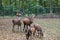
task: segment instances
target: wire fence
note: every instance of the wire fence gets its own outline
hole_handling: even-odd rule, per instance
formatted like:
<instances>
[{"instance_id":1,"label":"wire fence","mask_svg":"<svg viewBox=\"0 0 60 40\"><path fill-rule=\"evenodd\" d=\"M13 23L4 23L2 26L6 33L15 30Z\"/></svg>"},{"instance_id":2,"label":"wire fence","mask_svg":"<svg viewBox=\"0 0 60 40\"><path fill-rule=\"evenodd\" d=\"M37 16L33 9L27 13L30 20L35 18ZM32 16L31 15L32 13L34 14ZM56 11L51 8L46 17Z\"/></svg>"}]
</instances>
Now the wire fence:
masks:
<instances>
[{"instance_id":1,"label":"wire fence","mask_svg":"<svg viewBox=\"0 0 60 40\"><path fill-rule=\"evenodd\" d=\"M31 9L30 11L26 9L22 10L23 9L18 10L20 9L15 9L11 6L4 6L6 7L2 7L2 13L1 11L0 16L15 16L17 12L23 13L23 17L26 13L27 14L31 16L33 14L35 14L37 16L38 15L49 14L50 12L50 8L49 7L41 8L37 9L37 8L33 10ZM60 15L60 7L55 7L51 8L53 9L53 14L57 14Z\"/></svg>"}]
</instances>

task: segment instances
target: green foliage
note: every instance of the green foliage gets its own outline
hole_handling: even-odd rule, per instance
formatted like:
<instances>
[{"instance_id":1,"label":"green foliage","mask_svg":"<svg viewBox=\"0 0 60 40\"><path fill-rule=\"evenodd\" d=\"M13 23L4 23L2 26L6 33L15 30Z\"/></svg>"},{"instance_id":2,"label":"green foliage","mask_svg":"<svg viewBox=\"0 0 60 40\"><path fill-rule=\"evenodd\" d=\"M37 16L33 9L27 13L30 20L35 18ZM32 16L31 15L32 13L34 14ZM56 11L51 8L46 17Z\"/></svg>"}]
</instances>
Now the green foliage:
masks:
<instances>
[{"instance_id":1,"label":"green foliage","mask_svg":"<svg viewBox=\"0 0 60 40\"><path fill-rule=\"evenodd\" d=\"M24 11L24 13L26 14L26 13L28 14L29 13L30 14L31 13L32 14L33 13L37 14L38 12L40 15L41 13L45 13L45 12L49 13L50 12L50 2L51 0L2 0L2 4L4 8L5 6L12 6L13 8L12 10L13 10L13 12L17 12L21 10L21 11ZM53 4L52 5L53 5L53 7L60 7L60 0L52 0L52 2ZM54 12L54 9L56 10L56 8L53 8L53 12ZM9 7L5 9L8 9ZM1 0L0 1L1 2ZM37 5L39 5L37 6ZM23 10L23 9L25 9ZM10 7L11 8L11 7ZM3 9L4 10L4 9ZM10 10L10 9L9 9ZM58 10L58 9L57 10Z\"/></svg>"},{"instance_id":2,"label":"green foliage","mask_svg":"<svg viewBox=\"0 0 60 40\"><path fill-rule=\"evenodd\" d=\"M2 0L0 0L0 16L2 12Z\"/></svg>"}]
</instances>

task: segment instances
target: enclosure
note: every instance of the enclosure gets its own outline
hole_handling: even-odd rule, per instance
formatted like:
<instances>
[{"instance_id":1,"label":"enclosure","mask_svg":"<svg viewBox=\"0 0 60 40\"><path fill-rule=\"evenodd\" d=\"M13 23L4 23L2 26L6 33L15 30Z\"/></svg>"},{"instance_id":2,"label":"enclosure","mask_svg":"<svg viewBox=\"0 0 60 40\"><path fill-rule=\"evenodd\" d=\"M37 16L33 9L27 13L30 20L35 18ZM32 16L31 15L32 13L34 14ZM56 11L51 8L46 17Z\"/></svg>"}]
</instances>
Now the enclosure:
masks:
<instances>
[{"instance_id":1,"label":"enclosure","mask_svg":"<svg viewBox=\"0 0 60 40\"><path fill-rule=\"evenodd\" d=\"M60 40L60 30L59 32L60 28L60 19L59 18L55 19L57 18L52 19L48 18L49 19L41 19L43 18L37 19L35 17L34 22L32 25L35 23L41 24L39 25L41 26L44 33L44 40ZM0 19L0 40L26 40L25 36L23 32L21 34L20 30L19 32L14 32L16 33L12 32L12 22L10 21L14 18L9 18L11 19ZM39 38L35 38L34 36L35 40L41 40ZM17 25L15 28L15 31L17 31ZM22 26L23 28L23 25Z\"/></svg>"},{"instance_id":2,"label":"enclosure","mask_svg":"<svg viewBox=\"0 0 60 40\"><path fill-rule=\"evenodd\" d=\"M0 16L13 16L18 12L23 13L23 15L28 14L28 15L35 14L37 17L37 15L50 14L48 13L58 14L59 16L60 12L60 0L0 0Z\"/></svg>"},{"instance_id":3,"label":"enclosure","mask_svg":"<svg viewBox=\"0 0 60 40\"><path fill-rule=\"evenodd\" d=\"M13 31L12 33L12 28L13 24L12 23L12 19L16 18L16 13L19 13L23 15L22 16L21 15L22 19L26 17L27 14L28 16L29 17L34 16L34 20L32 21L34 21L32 25L35 23L38 23L42 29L44 34L43 40L60 40L60 0L0 0L0 40L26 40L25 34L22 32L20 32L20 29L17 33L18 28L17 30L17 26L15 26L15 32L16 30L15 34ZM34 37L34 40L41 40L37 37ZM21 27L23 28L23 23ZM22 14L22 13L23 13L24 14Z\"/></svg>"}]
</instances>

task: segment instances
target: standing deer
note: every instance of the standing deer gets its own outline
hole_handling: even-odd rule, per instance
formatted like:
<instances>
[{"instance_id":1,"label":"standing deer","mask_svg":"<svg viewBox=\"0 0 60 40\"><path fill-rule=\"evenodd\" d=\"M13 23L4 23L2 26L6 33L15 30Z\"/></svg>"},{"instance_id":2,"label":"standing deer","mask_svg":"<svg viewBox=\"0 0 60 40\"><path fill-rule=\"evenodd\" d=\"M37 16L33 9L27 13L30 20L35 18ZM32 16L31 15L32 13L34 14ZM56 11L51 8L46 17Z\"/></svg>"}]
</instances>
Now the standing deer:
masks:
<instances>
[{"instance_id":1,"label":"standing deer","mask_svg":"<svg viewBox=\"0 0 60 40\"><path fill-rule=\"evenodd\" d=\"M22 25L21 17L18 16L21 16L21 14L17 14L19 13L16 14L17 18L16 18L12 20L13 26L12 32L13 31L14 31L15 24L16 25L18 25L18 30L20 25L20 31L21 29L21 23Z\"/></svg>"},{"instance_id":2,"label":"standing deer","mask_svg":"<svg viewBox=\"0 0 60 40\"><path fill-rule=\"evenodd\" d=\"M30 27L33 22L33 17L27 17L29 18L24 18L23 21L24 26L23 30L23 32L25 28L28 29L28 25Z\"/></svg>"}]
</instances>

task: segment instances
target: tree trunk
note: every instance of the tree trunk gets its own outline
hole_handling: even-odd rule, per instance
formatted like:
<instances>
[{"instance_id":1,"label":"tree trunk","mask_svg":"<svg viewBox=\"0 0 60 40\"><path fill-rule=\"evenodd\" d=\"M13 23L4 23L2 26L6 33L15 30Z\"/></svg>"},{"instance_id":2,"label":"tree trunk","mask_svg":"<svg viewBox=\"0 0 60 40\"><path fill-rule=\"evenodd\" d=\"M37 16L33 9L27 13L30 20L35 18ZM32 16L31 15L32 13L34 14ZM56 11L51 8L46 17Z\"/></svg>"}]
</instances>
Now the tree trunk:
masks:
<instances>
[{"instance_id":1,"label":"tree trunk","mask_svg":"<svg viewBox=\"0 0 60 40\"><path fill-rule=\"evenodd\" d=\"M2 13L2 0L0 0L0 16Z\"/></svg>"},{"instance_id":2,"label":"tree trunk","mask_svg":"<svg viewBox=\"0 0 60 40\"><path fill-rule=\"evenodd\" d=\"M11 5L11 0L9 0L9 4Z\"/></svg>"},{"instance_id":3,"label":"tree trunk","mask_svg":"<svg viewBox=\"0 0 60 40\"><path fill-rule=\"evenodd\" d=\"M58 6L58 0L56 0L57 8Z\"/></svg>"},{"instance_id":4,"label":"tree trunk","mask_svg":"<svg viewBox=\"0 0 60 40\"><path fill-rule=\"evenodd\" d=\"M19 1L19 12L20 10L20 0Z\"/></svg>"},{"instance_id":5,"label":"tree trunk","mask_svg":"<svg viewBox=\"0 0 60 40\"><path fill-rule=\"evenodd\" d=\"M43 0L39 0L39 4L42 5L43 5Z\"/></svg>"},{"instance_id":6,"label":"tree trunk","mask_svg":"<svg viewBox=\"0 0 60 40\"><path fill-rule=\"evenodd\" d=\"M50 14L54 13L53 12L52 7L52 0L50 0Z\"/></svg>"},{"instance_id":7,"label":"tree trunk","mask_svg":"<svg viewBox=\"0 0 60 40\"><path fill-rule=\"evenodd\" d=\"M24 0L22 0L22 11L24 14Z\"/></svg>"}]
</instances>

